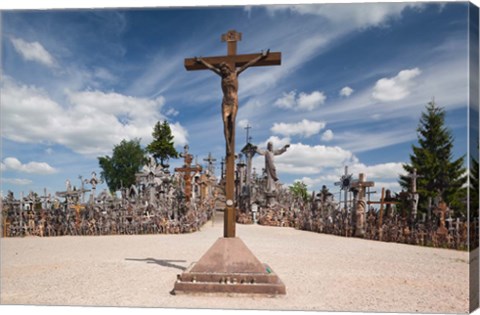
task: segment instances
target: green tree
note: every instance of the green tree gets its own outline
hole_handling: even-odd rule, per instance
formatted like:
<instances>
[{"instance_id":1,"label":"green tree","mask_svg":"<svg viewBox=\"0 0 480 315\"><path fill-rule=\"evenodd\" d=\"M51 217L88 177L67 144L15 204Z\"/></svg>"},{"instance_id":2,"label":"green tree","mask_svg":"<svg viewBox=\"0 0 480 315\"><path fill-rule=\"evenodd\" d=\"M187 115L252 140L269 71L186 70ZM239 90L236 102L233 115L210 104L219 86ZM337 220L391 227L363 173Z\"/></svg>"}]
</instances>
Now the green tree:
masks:
<instances>
[{"instance_id":1,"label":"green tree","mask_svg":"<svg viewBox=\"0 0 480 315\"><path fill-rule=\"evenodd\" d=\"M135 175L147 161L144 150L141 148L140 139L134 139L129 141L122 140L120 144L114 146L112 157L108 156L100 157L98 158L100 167L102 169L101 176L103 180L107 183L109 190L113 193L122 187L128 187L135 183Z\"/></svg>"},{"instance_id":2,"label":"green tree","mask_svg":"<svg viewBox=\"0 0 480 315\"><path fill-rule=\"evenodd\" d=\"M146 151L152 154L154 158L158 161L159 159L162 167L166 167L166 162L171 158L178 158L179 154L176 150L174 146L173 137L170 126L166 120L162 122L164 123L157 122L152 133L153 141L146 147Z\"/></svg>"},{"instance_id":3,"label":"green tree","mask_svg":"<svg viewBox=\"0 0 480 315\"><path fill-rule=\"evenodd\" d=\"M422 113L417 132L419 146L412 145L413 154L410 155L410 164L403 164L404 170L411 174L415 167L419 175L424 176L417 179L417 190L419 194L419 212L425 212L427 208L428 198L434 198L440 195L445 202L458 213L459 212L465 214L466 210L464 199L466 195L466 190L464 186L466 180L464 164L464 156L454 160L452 152L454 139L450 131L445 125L445 110L435 105L434 100L426 105L426 111ZM406 176L400 176L399 182L403 189L409 190L410 186L410 178Z\"/></svg>"},{"instance_id":4,"label":"green tree","mask_svg":"<svg viewBox=\"0 0 480 315\"><path fill-rule=\"evenodd\" d=\"M289 188L290 191L295 197L300 198L304 201L308 201L308 196L307 185L301 181L295 181Z\"/></svg>"}]
</instances>

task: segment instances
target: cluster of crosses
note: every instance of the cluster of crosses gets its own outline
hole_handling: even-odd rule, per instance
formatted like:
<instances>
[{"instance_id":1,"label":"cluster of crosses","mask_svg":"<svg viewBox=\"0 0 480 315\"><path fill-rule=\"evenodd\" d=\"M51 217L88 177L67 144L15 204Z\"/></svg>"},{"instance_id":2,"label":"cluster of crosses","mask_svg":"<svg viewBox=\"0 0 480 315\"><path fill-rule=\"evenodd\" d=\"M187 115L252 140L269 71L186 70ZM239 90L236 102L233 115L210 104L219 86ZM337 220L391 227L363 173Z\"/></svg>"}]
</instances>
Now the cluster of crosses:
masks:
<instances>
[{"instance_id":1,"label":"cluster of crosses","mask_svg":"<svg viewBox=\"0 0 480 315\"><path fill-rule=\"evenodd\" d=\"M452 217L453 212L441 198L437 198L429 207L427 214L418 215L418 203L419 195L416 189L416 180L421 177L414 169L408 176L410 180L410 189L394 195L388 190L381 188L380 200L376 201L370 200L370 195L376 192L369 189L375 186L375 182L366 180L365 174L360 173L357 178L347 172L349 167L345 166L345 172L335 184L340 187L340 195L339 202L335 201L334 195L324 186L317 195L314 191L308 201L291 198L288 191L282 190L283 201L280 206L274 208L260 209L258 224L267 225L294 227L298 229L350 237L357 237L375 240L461 249L466 249L469 239L477 236L468 234L468 230L475 231L478 224L477 219L470 223L470 230L466 218Z\"/></svg>"},{"instance_id":2,"label":"cluster of crosses","mask_svg":"<svg viewBox=\"0 0 480 315\"><path fill-rule=\"evenodd\" d=\"M174 174L158 165L152 157L136 176L136 184L120 190L122 196L111 195L105 189L97 196L96 189L101 182L93 171L90 179L84 179L80 175L81 188L77 189L68 179L65 190L56 192L54 197L44 189L43 197L31 192L24 198L23 192L17 201L12 191L6 197L1 199L2 205L2 229L4 237L30 235L48 236L65 235L82 235L152 233L178 233L196 231L211 217L215 207L214 198L217 188L213 162L215 161L210 154L206 160L208 164L206 172L198 163L192 164L193 158L186 145L182 154L184 165L176 169ZM90 189L86 189L84 185L90 185ZM89 198L85 197L90 192Z\"/></svg>"}]
</instances>

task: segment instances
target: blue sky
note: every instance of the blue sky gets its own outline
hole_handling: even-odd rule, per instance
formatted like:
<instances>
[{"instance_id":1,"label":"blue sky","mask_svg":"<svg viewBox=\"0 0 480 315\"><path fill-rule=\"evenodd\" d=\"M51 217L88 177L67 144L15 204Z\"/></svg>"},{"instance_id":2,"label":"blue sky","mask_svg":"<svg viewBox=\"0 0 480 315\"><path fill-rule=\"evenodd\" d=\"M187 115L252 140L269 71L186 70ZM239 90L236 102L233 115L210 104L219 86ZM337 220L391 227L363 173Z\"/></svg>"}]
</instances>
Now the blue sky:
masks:
<instances>
[{"instance_id":1,"label":"blue sky","mask_svg":"<svg viewBox=\"0 0 480 315\"><path fill-rule=\"evenodd\" d=\"M186 57L225 55L226 47L219 36L231 28L243 33L243 39L238 45L238 53L252 53L267 49L282 52L282 66L250 68L240 76L240 104L237 119L237 152L245 145L245 125L250 124L253 142L263 148L268 140L273 141L275 148L290 142L289 151L275 158L280 180L287 185L301 179L317 192L322 185L330 186L333 193L339 190L332 185L343 173L344 164L357 176L361 171L376 183L376 191L383 187L399 191L397 180L417 139L416 130L421 112L432 98L447 111L446 121L455 138L454 155L458 157L467 154L468 54L468 6L464 3L375 3L371 4L330 4L200 8L10 11L2 11L1 148L1 191L27 192L33 190L42 193L44 187L51 193L64 190L66 178L79 188L78 175L88 178L93 170L100 174L97 157L111 154L112 147L123 139L141 138L143 146L150 142L152 129L157 121L167 119L173 130L178 151L187 143L201 164L210 151L217 159L217 172L225 150L221 114L221 94L219 77L208 71L187 72L182 64ZM254 165L259 173L263 165L263 157L255 157ZM181 160L172 160L171 168L180 165Z\"/></svg>"}]
</instances>

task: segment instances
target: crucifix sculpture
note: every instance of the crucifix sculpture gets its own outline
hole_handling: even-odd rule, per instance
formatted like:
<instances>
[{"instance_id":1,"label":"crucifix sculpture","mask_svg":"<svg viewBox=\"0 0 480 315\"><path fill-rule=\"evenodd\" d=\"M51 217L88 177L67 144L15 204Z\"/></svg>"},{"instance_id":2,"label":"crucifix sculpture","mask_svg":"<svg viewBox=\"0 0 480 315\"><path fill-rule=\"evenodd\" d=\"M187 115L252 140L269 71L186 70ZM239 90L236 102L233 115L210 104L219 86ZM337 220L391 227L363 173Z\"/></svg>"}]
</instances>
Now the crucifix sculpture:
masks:
<instances>
[{"instance_id":1,"label":"crucifix sculpture","mask_svg":"<svg viewBox=\"0 0 480 315\"><path fill-rule=\"evenodd\" d=\"M224 223L224 237L235 237L235 222L234 195L235 141L235 121L238 108L238 76L249 67L260 66L281 65L281 53L266 51L261 53L251 54L237 54L237 42L241 40L242 34L233 30L231 30L221 36L222 41L227 43L227 56L222 56L199 58L198 57L185 59L184 63L186 70L210 70L221 77L221 87L223 92L222 109L222 118L224 125L224 133L226 144L226 207Z\"/></svg>"},{"instance_id":2,"label":"crucifix sculpture","mask_svg":"<svg viewBox=\"0 0 480 315\"><path fill-rule=\"evenodd\" d=\"M184 163L183 167L173 169L177 172L183 173L184 183L184 190L185 198L186 202L190 202L192 195L191 173L194 172L199 172L203 169L199 165L191 166L193 159L193 155L188 153L188 145L184 145L184 152L179 155L184 158Z\"/></svg>"},{"instance_id":3,"label":"crucifix sculpture","mask_svg":"<svg viewBox=\"0 0 480 315\"><path fill-rule=\"evenodd\" d=\"M217 160L211 155L211 152L209 152L208 157L202 160L208 162L208 166L207 168L209 172L213 175L214 173L214 167L213 163Z\"/></svg>"}]
</instances>

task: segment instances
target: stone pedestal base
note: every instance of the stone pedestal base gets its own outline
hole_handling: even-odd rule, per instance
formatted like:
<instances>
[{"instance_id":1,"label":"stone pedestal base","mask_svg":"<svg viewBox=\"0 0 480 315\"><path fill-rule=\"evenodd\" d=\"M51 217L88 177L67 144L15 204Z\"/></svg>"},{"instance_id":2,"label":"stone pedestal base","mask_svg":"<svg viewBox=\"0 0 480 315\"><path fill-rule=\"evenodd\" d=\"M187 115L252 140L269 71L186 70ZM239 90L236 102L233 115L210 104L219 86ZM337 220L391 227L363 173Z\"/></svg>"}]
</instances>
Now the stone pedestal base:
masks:
<instances>
[{"instance_id":1,"label":"stone pedestal base","mask_svg":"<svg viewBox=\"0 0 480 315\"><path fill-rule=\"evenodd\" d=\"M282 295L286 294L286 289L284 284L269 266L260 262L239 238L219 238L213 245L201 258L197 263L193 263L185 272L177 276L177 280L174 286L173 294L190 293L232 293L249 294Z\"/></svg>"}]
</instances>

